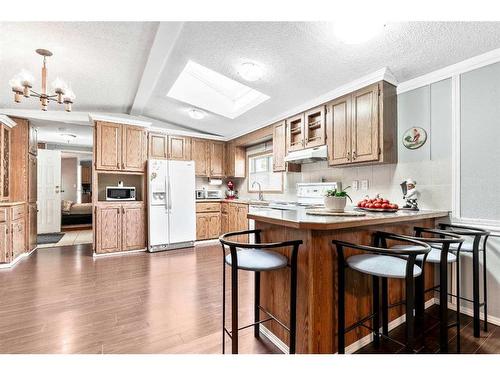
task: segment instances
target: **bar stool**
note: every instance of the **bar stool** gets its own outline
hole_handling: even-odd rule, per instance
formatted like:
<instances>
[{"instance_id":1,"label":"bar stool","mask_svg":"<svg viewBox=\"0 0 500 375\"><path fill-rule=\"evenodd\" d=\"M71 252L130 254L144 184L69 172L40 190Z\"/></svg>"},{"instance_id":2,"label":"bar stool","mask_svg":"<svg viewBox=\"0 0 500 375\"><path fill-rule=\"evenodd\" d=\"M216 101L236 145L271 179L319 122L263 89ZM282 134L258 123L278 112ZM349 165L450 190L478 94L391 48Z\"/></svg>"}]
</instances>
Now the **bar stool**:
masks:
<instances>
[{"instance_id":1,"label":"bar stool","mask_svg":"<svg viewBox=\"0 0 500 375\"><path fill-rule=\"evenodd\" d=\"M484 307L484 331L488 332L487 307L487 276L486 253L486 247L490 232L482 229L468 226L441 223L443 224L439 224L440 229L466 237L473 238L472 242L467 241L463 243L460 249L460 254L467 253L472 253L473 287L473 296L472 300L461 296L460 299L473 303L473 327L474 337L480 337L480 308ZM479 258L481 250L483 253L483 302L480 303ZM456 251L456 248L451 247L451 251ZM460 305L457 302L457 307Z\"/></svg>"},{"instance_id":2,"label":"bar stool","mask_svg":"<svg viewBox=\"0 0 500 375\"><path fill-rule=\"evenodd\" d=\"M379 246L370 246L359 245L333 239L332 244L336 249L337 253L338 287L338 354L345 354L345 334L359 326L363 326L373 332L375 346L379 347L381 337L385 337L405 347L414 352L414 318L413 314L414 306L414 279L421 274L422 270L415 262L417 256L422 256L424 260L431 249L429 245L421 241L404 236L377 231L374 235L374 244ZM406 345L388 336L388 332L380 334L380 278L396 278L405 280L406 298L405 302L406 308ZM372 276L373 288L373 306L372 313L346 328L345 323L345 271L347 267L364 274ZM387 249L387 239L405 243L412 246L407 249ZM359 250L368 254L351 255L346 259L344 255L344 248ZM372 326L364 325L368 320L372 320Z\"/></svg>"},{"instance_id":3,"label":"bar stool","mask_svg":"<svg viewBox=\"0 0 500 375\"><path fill-rule=\"evenodd\" d=\"M448 265L455 263L457 272L456 284L458 297L460 294L459 251L464 240L460 235L450 233L442 230L414 227L415 237L414 238L431 246L431 250L425 259L421 256L416 257L416 261L422 270L422 272L416 279L416 316L423 324L425 305L425 293L431 291L439 290L440 294L439 316L440 334L440 351L444 353L448 352L448 328L457 327L457 352L460 352L460 308L458 307L456 311L456 322L452 324L448 324ZM429 288L425 290L425 263L438 264L440 271L440 285ZM388 329L387 309L398 304L387 306L387 280L383 280L382 296L383 322L383 330L385 333ZM412 246L404 245L397 245L390 248L396 250L408 249ZM451 246L455 246L458 252L457 256L450 252ZM424 233L434 237L422 237ZM428 329L433 329L435 325Z\"/></svg>"},{"instance_id":4,"label":"bar stool","mask_svg":"<svg viewBox=\"0 0 500 375\"><path fill-rule=\"evenodd\" d=\"M222 353L225 353L225 334L231 338L233 355L238 353L238 331L254 326L254 336L258 339L260 324L273 320L289 332L289 354L295 354L296 348L296 324L297 292L297 263L299 246L304 242L297 240L274 243L261 243L261 230L251 230L227 233L219 237L223 252L223 282ZM260 272L282 269L290 267L290 316L289 327L279 320L275 316L260 305ZM254 290L255 294L254 305L254 323L249 324L238 328L238 269L254 272L255 278ZM225 292L226 288L225 273L226 264L231 267L231 313L232 319L230 332L225 325ZM254 234L255 243L241 243L230 240L231 238L248 234ZM287 257L270 249L290 247L290 264ZM260 319L260 311L264 312L269 318ZM226 247L229 247L230 251L226 256Z\"/></svg>"}]
</instances>

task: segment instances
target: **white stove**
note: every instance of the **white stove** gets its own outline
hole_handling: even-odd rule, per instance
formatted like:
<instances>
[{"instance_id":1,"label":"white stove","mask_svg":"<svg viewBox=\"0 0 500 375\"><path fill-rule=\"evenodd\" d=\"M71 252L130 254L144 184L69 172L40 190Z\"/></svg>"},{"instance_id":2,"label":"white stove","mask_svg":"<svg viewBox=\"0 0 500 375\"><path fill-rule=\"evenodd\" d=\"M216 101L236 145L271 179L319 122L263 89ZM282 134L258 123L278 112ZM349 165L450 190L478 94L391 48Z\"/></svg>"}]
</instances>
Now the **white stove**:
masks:
<instances>
[{"instance_id":1,"label":"white stove","mask_svg":"<svg viewBox=\"0 0 500 375\"><path fill-rule=\"evenodd\" d=\"M323 206L323 199L327 190L336 189L341 189L341 182L325 182L321 183L297 183L297 201L293 202L283 201L275 201L270 203L266 208L285 210L298 210L302 208L320 207Z\"/></svg>"}]
</instances>

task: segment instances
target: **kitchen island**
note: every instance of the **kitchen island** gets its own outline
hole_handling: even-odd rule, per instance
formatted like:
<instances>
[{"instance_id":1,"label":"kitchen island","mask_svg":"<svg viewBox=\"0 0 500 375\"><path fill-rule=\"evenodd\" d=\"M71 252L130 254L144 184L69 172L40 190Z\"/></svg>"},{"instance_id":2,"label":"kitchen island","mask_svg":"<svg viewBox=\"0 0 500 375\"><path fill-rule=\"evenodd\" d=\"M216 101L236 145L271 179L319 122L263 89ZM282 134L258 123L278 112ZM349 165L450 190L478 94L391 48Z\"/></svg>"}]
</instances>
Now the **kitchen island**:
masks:
<instances>
[{"instance_id":1,"label":"kitchen island","mask_svg":"<svg viewBox=\"0 0 500 375\"><path fill-rule=\"evenodd\" d=\"M336 333L337 329L337 271L336 252L332 249L331 240L338 239L358 244L371 245L372 235L376 230L412 235L414 226L435 227L437 219L447 219L449 214L445 211L399 211L395 213L366 213L366 216L346 217L308 215L305 209L291 210L279 210L262 207L251 207L247 219L254 220L256 229L262 229L262 242L277 242L301 238L303 244L300 248L298 258L297 333L297 353L337 353ZM261 274L261 305L279 318L283 322L289 322L289 269L285 269ZM371 277L347 269L346 276L346 327L371 313ZM402 281L391 279L389 283L389 305L404 299L404 286ZM284 343L288 345L288 333L274 321L264 323L266 333L273 335ZM353 344L371 333L366 328L360 327L346 334L346 346ZM391 309L388 321L393 321L404 314L404 306ZM425 279L426 288L432 286L434 276L432 268L427 264ZM353 249L345 249L346 256L356 253ZM283 249L278 251L288 256L288 249ZM360 343L346 349L354 350ZM428 293L426 300L433 296Z\"/></svg>"}]
</instances>

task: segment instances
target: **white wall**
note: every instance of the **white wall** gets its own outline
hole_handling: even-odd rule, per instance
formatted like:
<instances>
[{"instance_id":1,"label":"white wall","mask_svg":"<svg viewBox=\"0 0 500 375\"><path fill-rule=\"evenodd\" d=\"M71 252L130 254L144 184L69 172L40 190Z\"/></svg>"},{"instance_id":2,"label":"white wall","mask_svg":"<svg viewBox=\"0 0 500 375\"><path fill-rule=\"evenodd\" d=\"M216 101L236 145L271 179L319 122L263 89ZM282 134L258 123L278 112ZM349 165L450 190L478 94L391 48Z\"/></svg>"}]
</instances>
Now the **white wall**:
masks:
<instances>
[{"instance_id":1,"label":"white wall","mask_svg":"<svg viewBox=\"0 0 500 375\"><path fill-rule=\"evenodd\" d=\"M73 157L69 158L61 158L61 188L63 191L61 194L61 200L69 200L74 202L78 201L77 191L78 181L78 176L77 172L78 164L78 159Z\"/></svg>"}]
</instances>

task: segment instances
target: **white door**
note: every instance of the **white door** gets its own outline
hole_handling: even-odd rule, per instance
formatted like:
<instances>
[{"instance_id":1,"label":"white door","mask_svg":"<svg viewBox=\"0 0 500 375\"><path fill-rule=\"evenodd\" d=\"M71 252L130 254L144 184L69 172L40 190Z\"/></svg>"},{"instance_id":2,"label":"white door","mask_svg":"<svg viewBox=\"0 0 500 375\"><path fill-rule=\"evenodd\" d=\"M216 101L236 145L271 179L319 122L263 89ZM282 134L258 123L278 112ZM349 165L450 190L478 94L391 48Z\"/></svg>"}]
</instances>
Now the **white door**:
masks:
<instances>
[{"instance_id":1,"label":"white door","mask_svg":"<svg viewBox=\"0 0 500 375\"><path fill-rule=\"evenodd\" d=\"M168 160L168 186L169 226L169 239L170 244L195 241L196 237L196 214L195 191L195 178L194 161L180 161Z\"/></svg>"},{"instance_id":2,"label":"white door","mask_svg":"<svg viewBox=\"0 0 500 375\"><path fill-rule=\"evenodd\" d=\"M60 151L39 149L37 156L38 165L37 168L38 177L37 181L38 197L38 204L37 231L39 234L46 233L53 233L60 232L61 226L61 198L60 194L61 184L61 155Z\"/></svg>"}]
</instances>

